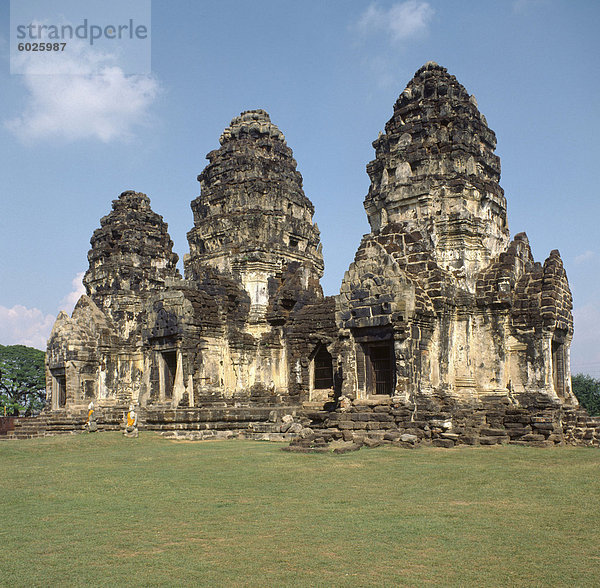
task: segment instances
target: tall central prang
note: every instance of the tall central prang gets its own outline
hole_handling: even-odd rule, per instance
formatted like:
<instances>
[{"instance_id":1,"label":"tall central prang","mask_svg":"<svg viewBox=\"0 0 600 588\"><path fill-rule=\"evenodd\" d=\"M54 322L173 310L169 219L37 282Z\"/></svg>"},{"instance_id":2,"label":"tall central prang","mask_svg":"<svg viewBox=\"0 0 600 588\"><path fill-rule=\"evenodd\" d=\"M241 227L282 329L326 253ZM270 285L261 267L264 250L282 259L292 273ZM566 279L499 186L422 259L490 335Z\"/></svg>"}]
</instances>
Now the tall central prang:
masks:
<instances>
[{"instance_id":1,"label":"tall central prang","mask_svg":"<svg viewBox=\"0 0 600 588\"><path fill-rule=\"evenodd\" d=\"M220 138L220 148L208 153L209 164L198 177L202 194L191 203L194 216L194 226L188 234L190 253L184 260L186 276L191 279L201 273L206 266L210 266L241 281L251 298L250 320L254 322L263 322L275 284L274 278L280 276L291 263L297 266L302 287L320 292L319 280L323 273L323 261L318 228L312 221L314 207L302 190L302 175L296 169L296 163L283 135L264 110L250 110L233 119Z\"/></svg>"},{"instance_id":2,"label":"tall central prang","mask_svg":"<svg viewBox=\"0 0 600 588\"><path fill-rule=\"evenodd\" d=\"M374 144L376 158L366 167L372 183L364 203L372 231L364 237L355 258L345 276L337 302L336 320L341 333L346 334L343 371L349 375L341 384L346 395L362 400L387 394L419 403L477 402L483 399L502 398L510 402L529 402L533 391L564 403L574 402L569 379L569 347L573 331L571 293L559 253L553 250L543 266L534 261L525 233L518 233L511 243L506 219L506 201L500 185L500 160L495 154L496 140L475 100L447 69L431 61L419 69L396 101L393 115Z\"/></svg>"}]
</instances>

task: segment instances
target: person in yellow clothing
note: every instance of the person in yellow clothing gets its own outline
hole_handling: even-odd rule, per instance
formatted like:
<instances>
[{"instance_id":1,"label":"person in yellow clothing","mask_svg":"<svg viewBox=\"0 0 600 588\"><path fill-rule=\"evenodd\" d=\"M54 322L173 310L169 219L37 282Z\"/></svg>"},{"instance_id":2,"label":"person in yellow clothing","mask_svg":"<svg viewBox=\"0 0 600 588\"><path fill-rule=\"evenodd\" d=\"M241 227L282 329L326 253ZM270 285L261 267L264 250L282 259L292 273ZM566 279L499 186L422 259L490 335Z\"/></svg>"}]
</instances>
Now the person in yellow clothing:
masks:
<instances>
[{"instance_id":1,"label":"person in yellow clothing","mask_svg":"<svg viewBox=\"0 0 600 588\"><path fill-rule=\"evenodd\" d=\"M129 410L126 415L126 426L123 434L128 437L138 437L139 434L137 426L138 421L138 417L133 404L129 405Z\"/></svg>"},{"instance_id":2,"label":"person in yellow clothing","mask_svg":"<svg viewBox=\"0 0 600 588\"><path fill-rule=\"evenodd\" d=\"M85 427L88 432L96 432L98 429L96 421L95 413L94 408L94 403L90 402L88 406L88 413L87 422L85 423Z\"/></svg>"}]
</instances>

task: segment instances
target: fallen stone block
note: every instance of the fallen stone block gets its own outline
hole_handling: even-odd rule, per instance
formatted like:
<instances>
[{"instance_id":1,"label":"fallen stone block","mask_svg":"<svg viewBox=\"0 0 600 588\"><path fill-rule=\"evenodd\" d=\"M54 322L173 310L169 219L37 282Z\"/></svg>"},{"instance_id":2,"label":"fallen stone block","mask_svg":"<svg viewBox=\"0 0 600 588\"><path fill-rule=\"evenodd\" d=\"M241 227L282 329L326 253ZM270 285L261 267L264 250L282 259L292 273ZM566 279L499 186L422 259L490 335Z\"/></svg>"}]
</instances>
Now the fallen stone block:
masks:
<instances>
[{"instance_id":1,"label":"fallen stone block","mask_svg":"<svg viewBox=\"0 0 600 588\"><path fill-rule=\"evenodd\" d=\"M363 442L366 447L373 448L378 447L382 444L379 440L373 439L369 437L365 437Z\"/></svg>"},{"instance_id":2,"label":"fallen stone block","mask_svg":"<svg viewBox=\"0 0 600 588\"><path fill-rule=\"evenodd\" d=\"M520 441L531 442L545 441L545 436L541 434L531 433L521 437Z\"/></svg>"},{"instance_id":3,"label":"fallen stone block","mask_svg":"<svg viewBox=\"0 0 600 588\"><path fill-rule=\"evenodd\" d=\"M500 444L501 438L502 437L496 436L481 436L480 435L479 440L480 445L493 445Z\"/></svg>"},{"instance_id":4,"label":"fallen stone block","mask_svg":"<svg viewBox=\"0 0 600 588\"><path fill-rule=\"evenodd\" d=\"M339 447L333 450L333 453L338 454L342 454L350 452L359 450L362 446L363 445L355 443L350 445L349 446Z\"/></svg>"},{"instance_id":5,"label":"fallen stone block","mask_svg":"<svg viewBox=\"0 0 600 588\"><path fill-rule=\"evenodd\" d=\"M415 435L406 433L399 436L401 437L398 439L404 443L407 443L414 444L418 442L418 437Z\"/></svg>"},{"instance_id":6,"label":"fallen stone block","mask_svg":"<svg viewBox=\"0 0 600 588\"><path fill-rule=\"evenodd\" d=\"M440 438L432 440L432 445L436 447L451 448L455 446L455 442L450 439L447 439Z\"/></svg>"}]
</instances>

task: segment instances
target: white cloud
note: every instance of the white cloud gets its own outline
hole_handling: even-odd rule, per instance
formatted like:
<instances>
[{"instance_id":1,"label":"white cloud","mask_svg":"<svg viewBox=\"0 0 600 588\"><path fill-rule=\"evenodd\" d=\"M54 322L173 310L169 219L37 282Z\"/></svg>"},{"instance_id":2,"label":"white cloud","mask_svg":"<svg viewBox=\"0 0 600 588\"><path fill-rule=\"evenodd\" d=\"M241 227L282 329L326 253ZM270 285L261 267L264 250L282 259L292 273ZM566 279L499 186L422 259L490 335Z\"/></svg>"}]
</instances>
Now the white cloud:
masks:
<instances>
[{"instance_id":1,"label":"white cloud","mask_svg":"<svg viewBox=\"0 0 600 588\"><path fill-rule=\"evenodd\" d=\"M16 305L11 308L0 306L0 344L7 345L21 344L45 350L47 341L56 318L54 314L44 314L39 308L28 308L22 305ZM71 314L76 303L85 292L82 280L84 273L80 271L72 281L72 290L60 302L59 309Z\"/></svg>"},{"instance_id":2,"label":"white cloud","mask_svg":"<svg viewBox=\"0 0 600 588\"><path fill-rule=\"evenodd\" d=\"M60 309L66 311L70 316L77 302L82 295L86 294L86 291L82 281L83 280L84 272L80 272L73 278L72 283L73 290L62 299L60 303Z\"/></svg>"},{"instance_id":3,"label":"white cloud","mask_svg":"<svg viewBox=\"0 0 600 588\"><path fill-rule=\"evenodd\" d=\"M574 259L574 263L579 265L591 260L595 258L595 253L591 250L587 250L581 254L576 256Z\"/></svg>"},{"instance_id":4,"label":"white cloud","mask_svg":"<svg viewBox=\"0 0 600 588\"><path fill-rule=\"evenodd\" d=\"M535 10L543 7L548 3L547 0L514 0L512 5L513 11L517 14L525 14L530 12L530 10Z\"/></svg>"},{"instance_id":5,"label":"white cloud","mask_svg":"<svg viewBox=\"0 0 600 588\"><path fill-rule=\"evenodd\" d=\"M116 140L126 140L132 138L134 129L149 122L148 110L160 90L158 81L150 75L125 75L122 68L115 65L114 55L92 51L81 45L72 55L48 55L48 71L60 72L55 75L39 75L31 72L39 70L39 63L24 66L26 72L23 76L23 81L28 93L22 113L3 124L24 143L42 139L65 139L71 141L82 139L97 139L106 143Z\"/></svg>"},{"instance_id":6,"label":"white cloud","mask_svg":"<svg viewBox=\"0 0 600 588\"><path fill-rule=\"evenodd\" d=\"M361 16L357 25L358 30L363 34L367 35L381 33L387 33L393 41L399 42L409 39L427 32L428 26L435 12L428 2L417 0L407 0L404 2L396 3L388 9L382 8L376 4L371 4Z\"/></svg>"},{"instance_id":7,"label":"white cloud","mask_svg":"<svg viewBox=\"0 0 600 588\"><path fill-rule=\"evenodd\" d=\"M571 364L572 372L576 373L580 372L589 373L595 376L600 376L600 300L573 309L575 331L571 351Z\"/></svg>"},{"instance_id":8,"label":"white cloud","mask_svg":"<svg viewBox=\"0 0 600 588\"><path fill-rule=\"evenodd\" d=\"M16 305L11 308L0 306L0 329L1 343L4 345L20 344L44 350L46 347L46 343L56 317L49 314L45 314L40 310L36 308L27 308L21 305Z\"/></svg>"}]
</instances>

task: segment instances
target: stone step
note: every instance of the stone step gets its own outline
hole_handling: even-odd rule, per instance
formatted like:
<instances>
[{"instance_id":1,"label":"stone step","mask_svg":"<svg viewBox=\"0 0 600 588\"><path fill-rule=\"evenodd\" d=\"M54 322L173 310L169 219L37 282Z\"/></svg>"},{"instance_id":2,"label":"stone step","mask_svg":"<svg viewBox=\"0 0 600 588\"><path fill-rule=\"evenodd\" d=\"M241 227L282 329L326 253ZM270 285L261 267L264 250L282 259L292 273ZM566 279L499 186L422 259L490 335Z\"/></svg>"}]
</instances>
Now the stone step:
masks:
<instances>
[{"instance_id":1,"label":"stone step","mask_svg":"<svg viewBox=\"0 0 600 588\"><path fill-rule=\"evenodd\" d=\"M222 421L214 421L209 423L205 422L189 423L191 422L157 423L146 423L140 426L139 429L164 431L169 430L195 430L199 431L216 430L253 430L261 432L272 431L280 425L273 423L240 421L242 422Z\"/></svg>"}]
</instances>

